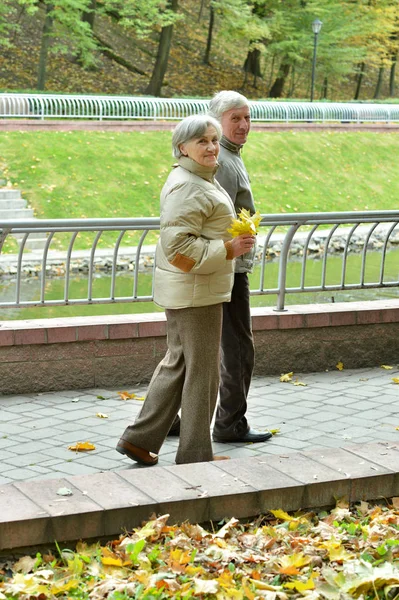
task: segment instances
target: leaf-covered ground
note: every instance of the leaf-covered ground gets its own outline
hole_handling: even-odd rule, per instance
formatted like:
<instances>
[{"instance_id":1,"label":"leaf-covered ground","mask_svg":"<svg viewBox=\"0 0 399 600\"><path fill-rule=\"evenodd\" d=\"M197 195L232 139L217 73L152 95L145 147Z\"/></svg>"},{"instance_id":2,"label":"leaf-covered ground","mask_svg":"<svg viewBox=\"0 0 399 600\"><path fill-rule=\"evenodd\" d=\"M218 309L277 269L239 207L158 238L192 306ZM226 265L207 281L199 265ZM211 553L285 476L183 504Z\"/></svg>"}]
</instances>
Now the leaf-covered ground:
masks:
<instances>
[{"instance_id":1,"label":"leaf-covered ground","mask_svg":"<svg viewBox=\"0 0 399 600\"><path fill-rule=\"evenodd\" d=\"M74 551L58 549L56 557L52 553L21 557L17 562L7 561L0 564L0 599L40 600L53 599L110 600L187 598L247 600L287 600L295 598L337 600L348 600L352 598L394 600L399 598L399 497L382 505L373 505L363 502L352 507L341 501L332 512L312 512L289 515L282 510L276 510L248 524L242 524L235 518L208 531L197 524L184 523L180 525L168 524L168 514L152 520L139 529L104 546L79 543Z\"/></svg>"}]
</instances>

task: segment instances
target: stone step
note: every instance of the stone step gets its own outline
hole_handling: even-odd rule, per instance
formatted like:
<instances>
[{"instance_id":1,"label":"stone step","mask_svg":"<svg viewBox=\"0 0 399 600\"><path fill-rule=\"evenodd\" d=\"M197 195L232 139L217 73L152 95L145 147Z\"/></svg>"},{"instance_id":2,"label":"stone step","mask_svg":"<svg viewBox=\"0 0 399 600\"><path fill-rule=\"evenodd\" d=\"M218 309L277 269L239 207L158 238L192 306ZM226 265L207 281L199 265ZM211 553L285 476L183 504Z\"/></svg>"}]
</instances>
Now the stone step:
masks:
<instances>
[{"instance_id":1,"label":"stone step","mask_svg":"<svg viewBox=\"0 0 399 600\"><path fill-rule=\"evenodd\" d=\"M11 209L17 209L26 208L27 204L26 200L20 199L1 199L0 197L0 210Z\"/></svg>"},{"instance_id":2,"label":"stone step","mask_svg":"<svg viewBox=\"0 0 399 600\"><path fill-rule=\"evenodd\" d=\"M34 217L34 213L33 209L23 208L17 209L11 208L9 209L3 209L5 210L0 209L0 220L5 220L26 219L30 219Z\"/></svg>"},{"instance_id":3,"label":"stone step","mask_svg":"<svg viewBox=\"0 0 399 600\"><path fill-rule=\"evenodd\" d=\"M15 200L21 199L21 192L22 191L13 189L5 188L1 188L0 191L0 200L4 200L17 199Z\"/></svg>"},{"instance_id":4,"label":"stone step","mask_svg":"<svg viewBox=\"0 0 399 600\"><path fill-rule=\"evenodd\" d=\"M45 233L41 232L36 232L38 233L32 232L34 233L30 233L25 243L24 249L28 250L38 250L43 249L47 240ZM17 240L20 245L24 237L24 234L16 234L12 236Z\"/></svg>"}]
</instances>

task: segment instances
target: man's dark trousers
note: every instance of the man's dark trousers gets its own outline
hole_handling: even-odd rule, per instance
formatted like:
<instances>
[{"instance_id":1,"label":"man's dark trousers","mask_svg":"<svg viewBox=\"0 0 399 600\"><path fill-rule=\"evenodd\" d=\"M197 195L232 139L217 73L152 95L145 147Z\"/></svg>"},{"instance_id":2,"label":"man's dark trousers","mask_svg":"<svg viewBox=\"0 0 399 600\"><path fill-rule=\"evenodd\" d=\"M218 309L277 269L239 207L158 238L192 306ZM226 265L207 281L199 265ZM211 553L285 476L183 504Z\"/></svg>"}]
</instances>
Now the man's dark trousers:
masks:
<instances>
[{"instance_id":1,"label":"man's dark trousers","mask_svg":"<svg viewBox=\"0 0 399 600\"><path fill-rule=\"evenodd\" d=\"M245 415L247 408L247 398L254 366L254 348L252 332L250 309L250 287L247 273L235 273L231 302L223 304L223 322L221 348L221 377L219 402L217 408L213 434L222 439L231 440L237 439L246 434L249 428Z\"/></svg>"}]
</instances>

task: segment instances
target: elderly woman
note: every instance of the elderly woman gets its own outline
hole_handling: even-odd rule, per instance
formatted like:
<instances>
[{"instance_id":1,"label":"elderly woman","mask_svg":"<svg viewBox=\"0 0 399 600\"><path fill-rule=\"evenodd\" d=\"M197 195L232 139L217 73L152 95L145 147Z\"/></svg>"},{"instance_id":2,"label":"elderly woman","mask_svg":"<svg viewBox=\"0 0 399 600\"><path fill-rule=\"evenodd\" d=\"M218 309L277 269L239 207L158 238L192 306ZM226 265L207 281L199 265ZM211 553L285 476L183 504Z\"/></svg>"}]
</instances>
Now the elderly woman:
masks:
<instances>
[{"instance_id":1,"label":"elderly woman","mask_svg":"<svg viewBox=\"0 0 399 600\"><path fill-rule=\"evenodd\" d=\"M220 124L212 117L201 115L188 117L180 122L174 131L172 139L173 155L178 159L161 192L160 238L157 247L154 286L154 301L166 310L168 351L153 374L142 410L134 424L127 427L117 445L116 450L143 465L155 465L158 461L158 453L178 412L181 407L181 430L176 462L183 463L210 461L229 457L215 457L212 450L210 426L217 399L219 380L220 346L222 319L222 303L230 301L234 269L234 258L250 250L255 242L253 236L243 235L231 239L227 231L235 214L234 206L229 196L215 179L221 132Z\"/></svg>"}]
</instances>

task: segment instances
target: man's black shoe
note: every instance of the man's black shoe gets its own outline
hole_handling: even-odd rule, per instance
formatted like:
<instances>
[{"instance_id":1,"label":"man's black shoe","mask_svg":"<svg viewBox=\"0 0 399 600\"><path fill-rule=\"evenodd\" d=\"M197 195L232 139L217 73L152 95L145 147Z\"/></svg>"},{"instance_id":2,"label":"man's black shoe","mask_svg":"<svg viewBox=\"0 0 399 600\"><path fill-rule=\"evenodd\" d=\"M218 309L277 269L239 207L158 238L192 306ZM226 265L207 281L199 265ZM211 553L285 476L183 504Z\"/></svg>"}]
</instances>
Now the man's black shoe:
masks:
<instances>
[{"instance_id":1,"label":"man's black shoe","mask_svg":"<svg viewBox=\"0 0 399 600\"><path fill-rule=\"evenodd\" d=\"M229 438L221 437L213 433L212 437L213 441L221 443L255 443L264 442L270 439L273 435L269 431L263 432L258 431L254 429L250 428L246 433L239 437L235 438Z\"/></svg>"}]
</instances>

